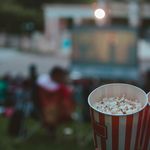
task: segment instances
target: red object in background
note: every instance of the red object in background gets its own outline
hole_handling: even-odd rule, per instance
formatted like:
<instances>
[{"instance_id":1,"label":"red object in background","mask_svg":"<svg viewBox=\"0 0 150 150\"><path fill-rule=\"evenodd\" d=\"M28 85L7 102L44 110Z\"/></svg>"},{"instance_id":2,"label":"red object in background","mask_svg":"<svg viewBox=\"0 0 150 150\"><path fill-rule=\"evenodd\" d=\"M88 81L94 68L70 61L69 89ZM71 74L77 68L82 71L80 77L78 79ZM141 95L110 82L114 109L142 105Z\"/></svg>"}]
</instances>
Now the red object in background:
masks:
<instances>
[{"instance_id":1,"label":"red object in background","mask_svg":"<svg viewBox=\"0 0 150 150\"><path fill-rule=\"evenodd\" d=\"M55 126L61 122L65 121L70 119L70 116L73 110L74 106L74 104L72 98L72 93L67 87L62 85L56 90L49 90L42 87L39 87L39 99L40 97L39 103L40 103L43 120L46 125L50 125Z\"/></svg>"},{"instance_id":2,"label":"red object in background","mask_svg":"<svg viewBox=\"0 0 150 150\"><path fill-rule=\"evenodd\" d=\"M5 116L9 118L13 115L14 111L14 109L10 107L6 108L5 107L4 116Z\"/></svg>"}]
</instances>

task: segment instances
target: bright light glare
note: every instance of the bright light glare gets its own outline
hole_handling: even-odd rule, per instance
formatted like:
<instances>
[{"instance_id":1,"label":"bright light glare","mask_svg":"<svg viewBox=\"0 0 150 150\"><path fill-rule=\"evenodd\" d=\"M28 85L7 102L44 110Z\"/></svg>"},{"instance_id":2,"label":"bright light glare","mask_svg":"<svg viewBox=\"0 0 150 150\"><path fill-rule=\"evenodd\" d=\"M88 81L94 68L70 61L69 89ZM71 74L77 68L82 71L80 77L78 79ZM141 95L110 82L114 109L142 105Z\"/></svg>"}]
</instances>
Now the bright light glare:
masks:
<instances>
[{"instance_id":1,"label":"bright light glare","mask_svg":"<svg viewBox=\"0 0 150 150\"><path fill-rule=\"evenodd\" d=\"M101 19L105 17L105 11L102 9L96 9L94 13L96 18Z\"/></svg>"}]
</instances>

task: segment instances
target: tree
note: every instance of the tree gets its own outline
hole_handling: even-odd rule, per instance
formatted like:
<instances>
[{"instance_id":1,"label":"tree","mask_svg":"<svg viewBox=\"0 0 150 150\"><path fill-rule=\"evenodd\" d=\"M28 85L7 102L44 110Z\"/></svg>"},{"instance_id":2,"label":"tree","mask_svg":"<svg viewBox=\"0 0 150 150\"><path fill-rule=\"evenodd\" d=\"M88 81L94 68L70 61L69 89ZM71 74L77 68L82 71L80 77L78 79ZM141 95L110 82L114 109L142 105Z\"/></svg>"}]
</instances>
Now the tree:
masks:
<instances>
[{"instance_id":1,"label":"tree","mask_svg":"<svg viewBox=\"0 0 150 150\"><path fill-rule=\"evenodd\" d=\"M43 25L42 16L42 11L41 9L27 8L20 4L16 3L16 1L14 0L5 0L5 2L0 2L0 18L1 22L0 27L0 31L15 33L30 32L33 30L42 30L42 23ZM30 29L26 27L28 26L29 28L29 23L31 28L31 22L32 24L32 30L28 30Z\"/></svg>"},{"instance_id":2,"label":"tree","mask_svg":"<svg viewBox=\"0 0 150 150\"><path fill-rule=\"evenodd\" d=\"M2 31L12 33L18 33L31 32L34 30L42 30L43 24L43 18L42 5L46 3L83 3L91 1L89 0L62 0L64 1L60 0L7 0L3 1L0 1L0 18L1 22L0 27L0 32Z\"/></svg>"}]
</instances>

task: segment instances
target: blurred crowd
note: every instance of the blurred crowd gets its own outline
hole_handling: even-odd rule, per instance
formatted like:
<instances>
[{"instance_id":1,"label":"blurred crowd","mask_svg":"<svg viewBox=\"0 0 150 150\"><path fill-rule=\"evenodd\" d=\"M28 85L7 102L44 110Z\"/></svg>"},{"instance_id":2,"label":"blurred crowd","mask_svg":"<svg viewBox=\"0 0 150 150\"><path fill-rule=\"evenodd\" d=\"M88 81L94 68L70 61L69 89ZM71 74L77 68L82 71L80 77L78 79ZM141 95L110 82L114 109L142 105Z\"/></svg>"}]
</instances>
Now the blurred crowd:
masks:
<instances>
[{"instance_id":1,"label":"blurred crowd","mask_svg":"<svg viewBox=\"0 0 150 150\"><path fill-rule=\"evenodd\" d=\"M91 90L87 87L89 87L88 82L84 81L85 80L79 81L80 80L75 81L71 81L69 77L69 71L61 67L57 66L51 69L49 73L45 74L38 75L36 65L32 64L34 65L29 66L28 73L28 77L24 77L20 74L13 76L9 74L6 74L0 78L0 114L3 115L9 119L8 131L11 136L20 136L24 135L25 130L24 126L26 118L33 118L39 121L51 136L54 136L56 128L62 123L73 120L84 121L89 121L89 114L87 100L88 95ZM84 89L82 85L84 85Z\"/></svg>"},{"instance_id":2,"label":"blurred crowd","mask_svg":"<svg viewBox=\"0 0 150 150\"><path fill-rule=\"evenodd\" d=\"M57 126L60 122L67 121L71 119L71 115L75 107L75 102L73 99L73 91L70 85L69 87L68 73L66 69L57 66L52 69L49 74L46 74L38 76L37 70L35 65L31 65L29 68L29 74L26 78L19 74L14 77L8 74L7 74L0 78L0 113L9 118L9 125L8 130L10 135L17 136L22 133L22 128L24 121L27 117L32 117L37 119L42 122L43 126L52 132Z\"/></svg>"}]
</instances>

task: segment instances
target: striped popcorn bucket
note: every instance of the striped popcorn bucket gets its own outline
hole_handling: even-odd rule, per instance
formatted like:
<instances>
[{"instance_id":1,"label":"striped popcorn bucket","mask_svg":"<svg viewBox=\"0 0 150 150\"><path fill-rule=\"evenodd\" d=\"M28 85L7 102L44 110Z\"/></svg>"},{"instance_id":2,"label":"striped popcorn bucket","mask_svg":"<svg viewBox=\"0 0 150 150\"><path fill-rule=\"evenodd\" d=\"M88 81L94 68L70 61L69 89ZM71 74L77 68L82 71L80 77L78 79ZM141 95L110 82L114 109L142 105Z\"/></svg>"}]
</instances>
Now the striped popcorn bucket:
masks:
<instances>
[{"instance_id":1,"label":"striped popcorn bucket","mask_svg":"<svg viewBox=\"0 0 150 150\"><path fill-rule=\"evenodd\" d=\"M140 150L150 150L150 91L148 94L148 98L149 102L147 106L144 110L143 117L143 127L142 134L139 145L140 145Z\"/></svg>"},{"instance_id":2,"label":"striped popcorn bucket","mask_svg":"<svg viewBox=\"0 0 150 150\"><path fill-rule=\"evenodd\" d=\"M90 111L92 123L95 149L98 150L140 150L140 143L144 142L142 141L141 140L143 135L144 135L142 131L144 130L142 127L143 121L145 121L144 116L144 112L148 103L148 98L145 92L139 88L135 86L127 84L121 84L118 83L114 84L108 84L97 88L93 91L91 93L88 98L88 102L90 106ZM136 99L141 102L142 106L142 108L137 112L135 112L131 114L124 114L120 115L116 114L112 114L112 115L99 111L95 108L94 107L94 103L105 97L121 97L124 95L129 99ZM144 150L149 150L147 149L141 149ZM144 138L147 138L147 134L146 137Z\"/></svg>"}]
</instances>

